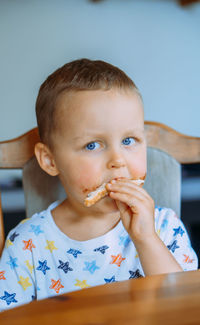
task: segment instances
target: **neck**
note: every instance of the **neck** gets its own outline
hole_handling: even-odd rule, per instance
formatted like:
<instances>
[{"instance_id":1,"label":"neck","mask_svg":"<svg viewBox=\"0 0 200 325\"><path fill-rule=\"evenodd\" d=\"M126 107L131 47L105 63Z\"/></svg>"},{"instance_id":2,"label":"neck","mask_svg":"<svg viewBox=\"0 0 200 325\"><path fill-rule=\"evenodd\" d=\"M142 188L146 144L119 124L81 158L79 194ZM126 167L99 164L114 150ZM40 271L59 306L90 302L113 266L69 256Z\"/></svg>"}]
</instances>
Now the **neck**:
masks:
<instances>
[{"instance_id":1,"label":"neck","mask_svg":"<svg viewBox=\"0 0 200 325\"><path fill-rule=\"evenodd\" d=\"M78 240L86 240L97 237L103 235L115 227L118 222L119 222L120 218L119 212L115 204L113 205L113 209L107 209L104 207L103 211L99 208L95 207L90 209L86 207L80 208L76 204L75 206L67 199L64 201L52 211L52 215L57 226L67 235L71 238Z\"/></svg>"}]
</instances>

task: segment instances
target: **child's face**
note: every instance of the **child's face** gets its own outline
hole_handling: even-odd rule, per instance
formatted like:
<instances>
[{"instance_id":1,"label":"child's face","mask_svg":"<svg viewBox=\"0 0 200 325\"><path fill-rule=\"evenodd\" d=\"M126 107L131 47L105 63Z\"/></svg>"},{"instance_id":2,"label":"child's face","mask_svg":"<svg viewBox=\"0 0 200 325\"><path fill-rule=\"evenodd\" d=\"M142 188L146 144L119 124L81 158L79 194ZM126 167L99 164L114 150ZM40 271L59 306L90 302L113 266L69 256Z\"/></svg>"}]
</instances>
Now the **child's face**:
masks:
<instances>
[{"instance_id":1,"label":"child's face","mask_svg":"<svg viewBox=\"0 0 200 325\"><path fill-rule=\"evenodd\" d=\"M100 90L94 91L80 91L75 93L63 95L58 103L59 107L59 111L58 115L60 126L58 132L56 130L53 154L60 178L68 196L68 200L74 203L83 205L83 201L87 194L103 183L108 182L115 178L124 177L132 179L144 178L146 174L146 146L144 134L144 122L142 102L137 94L133 91L121 91L112 89L107 91ZM102 207L111 207L115 205L111 198L107 197L98 202L95 206Z\"/></svg>"}]
</instances>

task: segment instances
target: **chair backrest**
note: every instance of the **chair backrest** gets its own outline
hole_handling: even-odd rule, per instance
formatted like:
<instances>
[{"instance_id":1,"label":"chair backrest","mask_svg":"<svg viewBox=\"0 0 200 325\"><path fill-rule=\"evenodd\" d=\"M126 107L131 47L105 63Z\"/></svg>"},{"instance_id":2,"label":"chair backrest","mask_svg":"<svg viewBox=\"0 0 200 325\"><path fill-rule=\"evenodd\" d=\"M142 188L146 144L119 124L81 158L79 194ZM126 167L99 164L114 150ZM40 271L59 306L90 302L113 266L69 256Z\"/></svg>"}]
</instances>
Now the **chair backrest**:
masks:
<instances>
[{"instance_id":1,"label":"chair backrest","mask_svg":"<svg viewBox=\"0 0 200 325\"><path fill-rule=\"evenodd\" d=\"M200 138L196 137L190 137L183 135L168 127L159 123L145 121L145 131L148 148L148 157L147 176L144 187L154 199L156 205L172 208L180 217L181 189L181 163L196 163L200 162ZM65 194L64 190L58 178L49 176L40 168L34 155L34 146L39 140L38 130L36 128L15 139L7 141L0 142L0 168L21 168L23 171L23 184L25 196L26 210L26 216L30 217L35 213L47 208L49 204L56 200L65 198ZM4 244L4 237L3 216L0 204L0 255Z\"/></svg>"}]
</instances>

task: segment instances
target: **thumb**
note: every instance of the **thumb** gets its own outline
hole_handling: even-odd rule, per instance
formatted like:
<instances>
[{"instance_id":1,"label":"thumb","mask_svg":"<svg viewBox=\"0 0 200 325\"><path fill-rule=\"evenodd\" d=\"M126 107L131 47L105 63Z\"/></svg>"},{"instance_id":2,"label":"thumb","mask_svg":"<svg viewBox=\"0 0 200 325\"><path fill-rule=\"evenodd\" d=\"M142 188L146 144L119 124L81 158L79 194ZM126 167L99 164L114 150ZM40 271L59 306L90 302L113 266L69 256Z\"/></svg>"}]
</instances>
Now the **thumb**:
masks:
<instances>
[{"instance_id":1,"label":"thumb","mask_svg":"<svg viewBox=\"0 0 200 325\"><path fill-rule=\"evenodd\" d=\"M128 206L124 203L117 200L115 200L117 207L121 215L124 215L124 212L125 214L128 209Z\"/></svg>"},{"instance_id":2,"label":"thumb","mask_svg":"<svg viewBox=\"0 0 200 325\"><path fill-rule=\"evenodd\" d=\"M115 201L118 209L119 210L121 219L125 227L126 228L127 228L130 222L130 217L131 219L132 213L130 207L128 206L124 203L120 201L117 200Z\"/></svg>"}]
</instances>

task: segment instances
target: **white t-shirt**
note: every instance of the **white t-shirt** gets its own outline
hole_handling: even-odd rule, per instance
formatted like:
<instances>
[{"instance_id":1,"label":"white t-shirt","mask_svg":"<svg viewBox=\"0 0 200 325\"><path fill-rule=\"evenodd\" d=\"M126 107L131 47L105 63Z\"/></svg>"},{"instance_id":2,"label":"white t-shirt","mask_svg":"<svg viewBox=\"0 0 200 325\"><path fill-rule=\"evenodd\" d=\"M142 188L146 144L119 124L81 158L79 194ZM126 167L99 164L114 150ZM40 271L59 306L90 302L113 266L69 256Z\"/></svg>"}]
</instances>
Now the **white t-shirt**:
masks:
<instances>
[{"instance_id":1,"label":"white t-shirt","mask_svg":"<svg viewBox=\"0 0 200 325\"><path fill-rule=\"evenodd\" d=\"M85 241L77 241L70 238L61 231L54 222L51 212L59 202L53 202L48 209L39 213L35 214L29 219L25 219L8 234L5 246L0 262L0 311L30 302L35 299L42 299L56 295L117 281L121 281L140 277L144 275L137 252L133 243L123 226L121 220L114 228L104 235L96 238ZM184 225L171 209L157 207L155 210L155 228L158 234L178 262L185 271L197 269L198 265L197 257L191 246L189 238Z\"/></svg>"}]
</instances>

